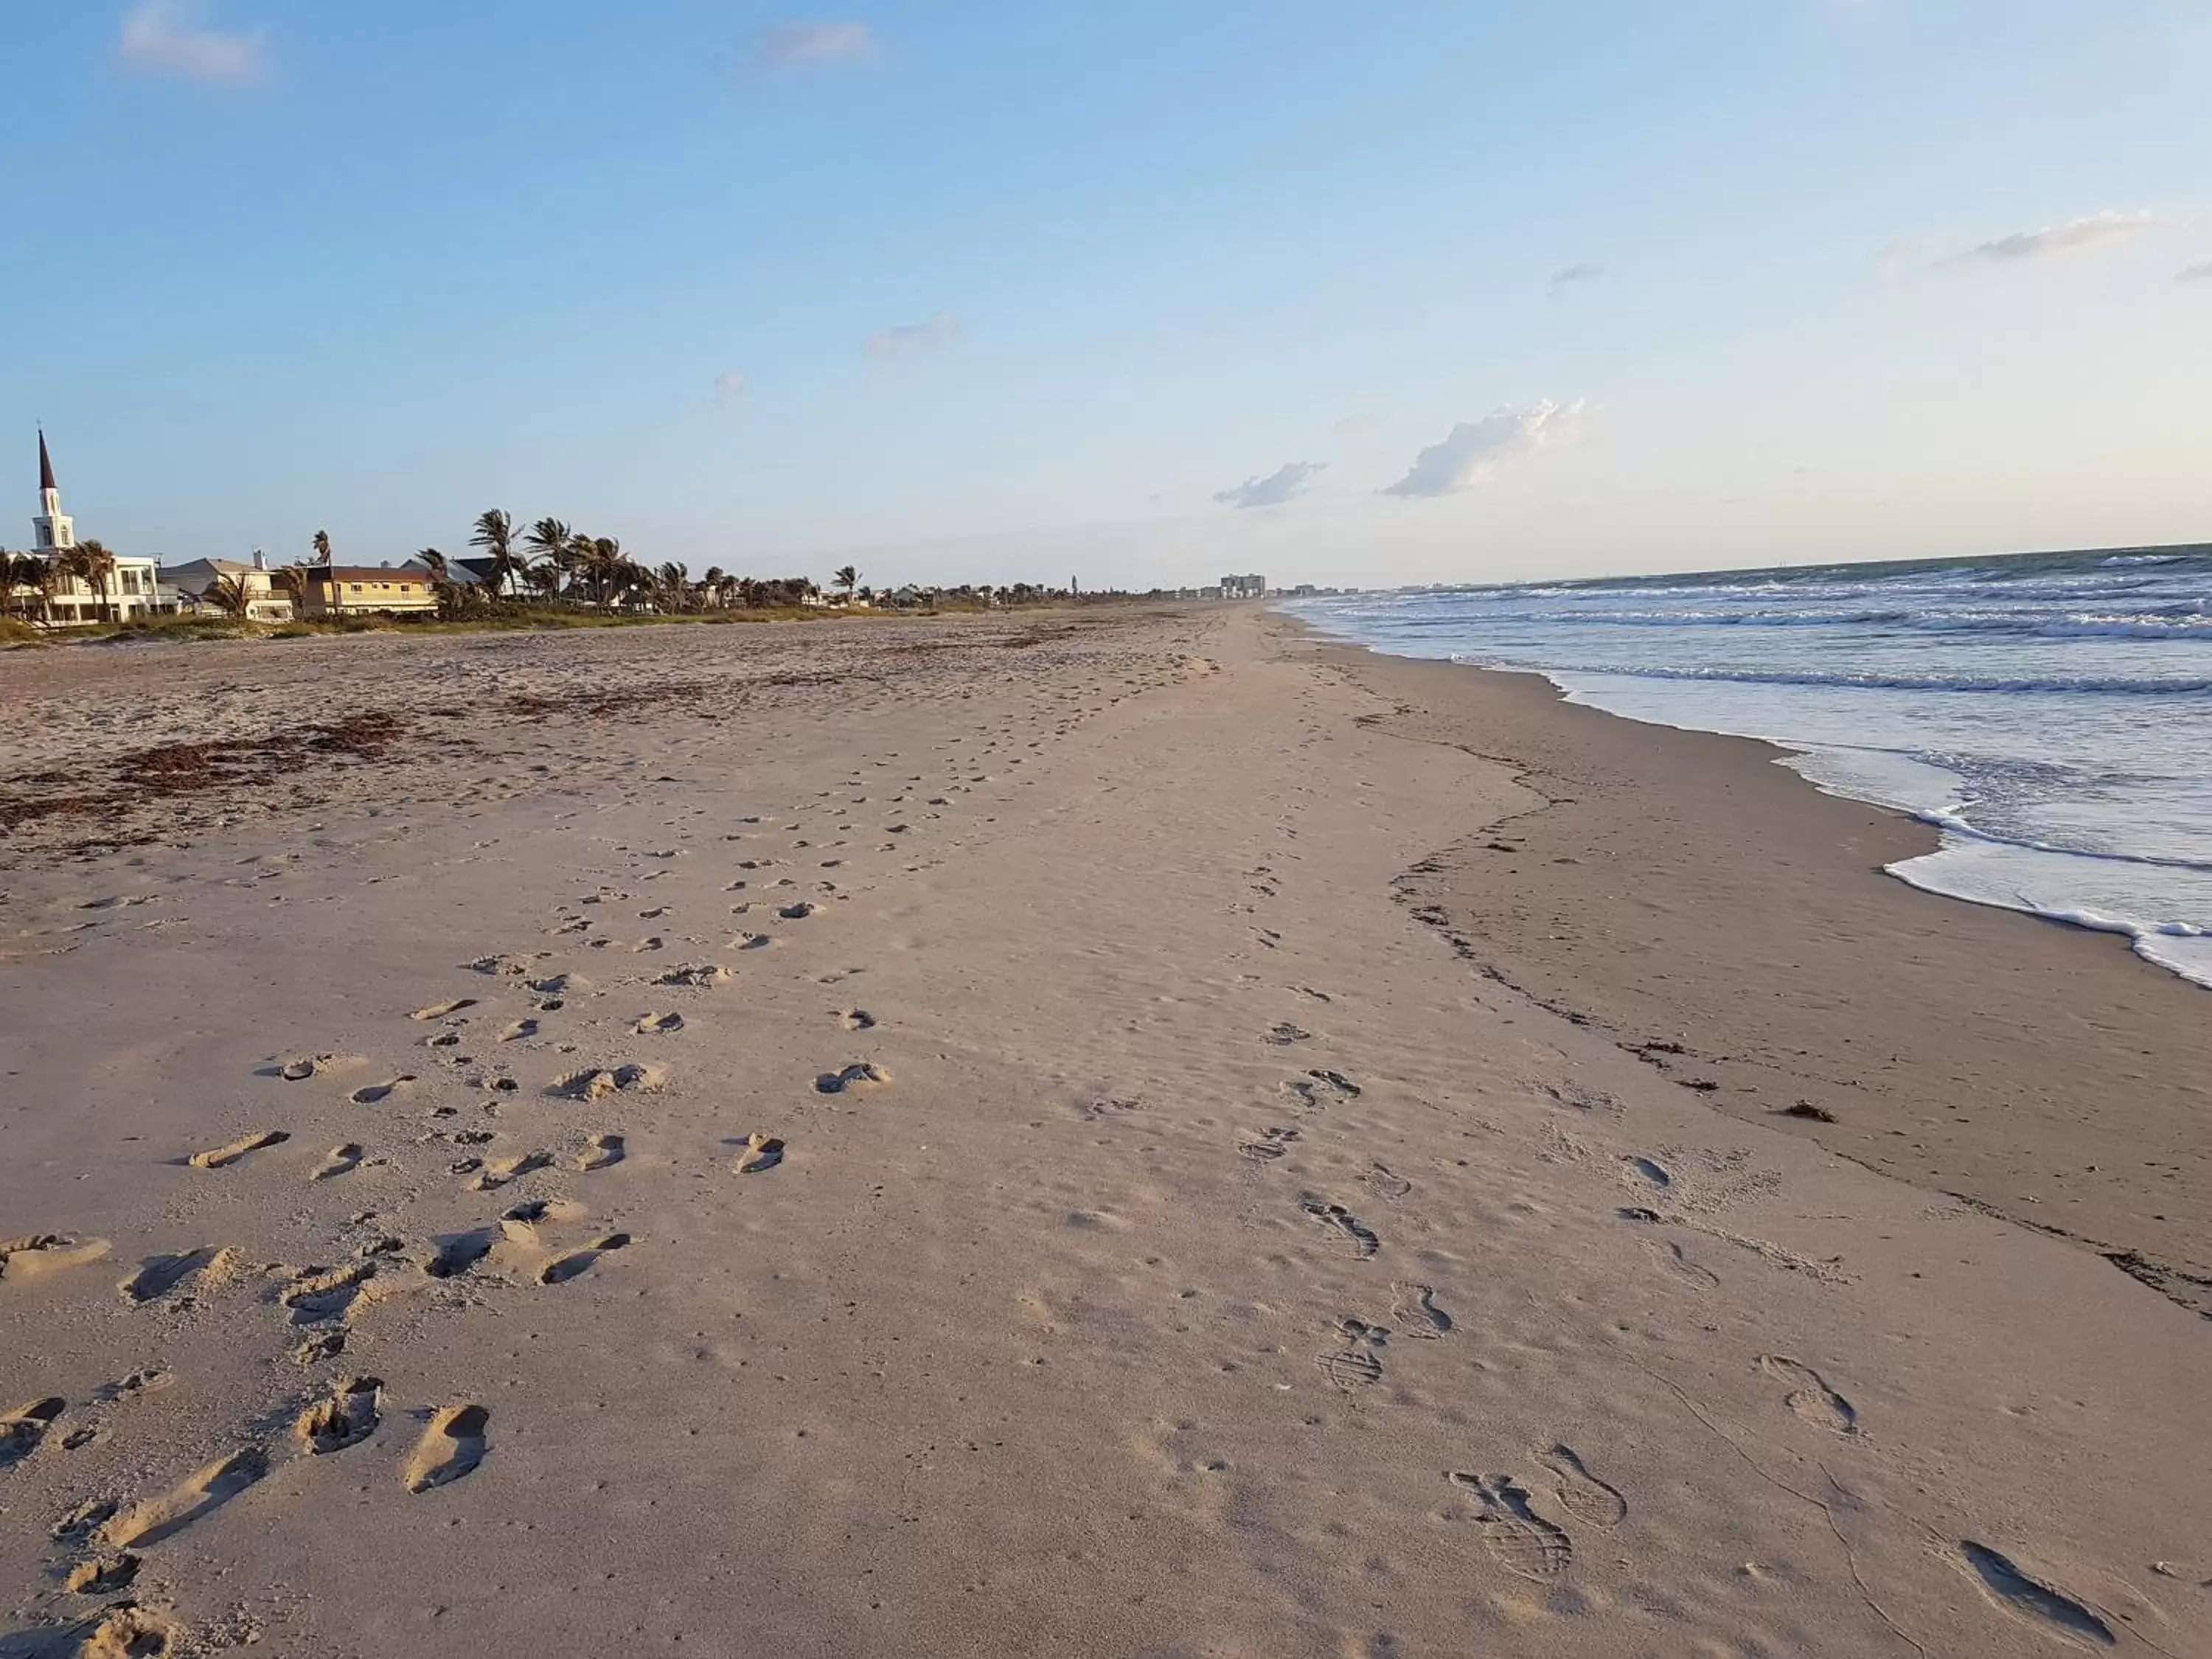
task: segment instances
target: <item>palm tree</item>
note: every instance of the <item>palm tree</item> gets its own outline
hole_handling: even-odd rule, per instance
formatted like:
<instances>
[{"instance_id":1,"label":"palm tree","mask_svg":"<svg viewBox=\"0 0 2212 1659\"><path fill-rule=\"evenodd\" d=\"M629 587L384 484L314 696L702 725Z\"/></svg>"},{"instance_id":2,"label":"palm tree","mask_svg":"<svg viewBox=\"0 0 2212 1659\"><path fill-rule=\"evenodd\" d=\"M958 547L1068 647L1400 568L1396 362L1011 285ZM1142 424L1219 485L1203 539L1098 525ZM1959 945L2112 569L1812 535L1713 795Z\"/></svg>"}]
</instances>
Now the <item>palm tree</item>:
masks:
<instances>
[{"instance_id":1,"label":"palm tree","mask_svg":"<svg viewBox=\"0 0 2212 1659\"><path fill-rule=\"evenodd\" d=\"M441 617L450 618L469 611L479 590L453 576L450 561L440 550L427 547L419 550L415 558L430 572L432 587Z\"/></svg>"},{"instance_id":2,"label":"palm tree","mask_svg":"<svg viewBox=\"0 0 2212 1659\"><path fill-rule=\"evenodd\" d=\"M216 605L228 616L241 620L247 618L252 597L244 574L221 575L205 589L202 596Z\"/></svg>"},{"instance_id":3,"label":"palm tree","mask_svg":"<svg viewBox=\"0 0 2212 1659\"><path fill-rule=\"evenodd\" d=\"M569 556L572 533L566 523L548 516L535 522L523 538L525 544L536 568L528 573L532 585L540 587L550 598L559 592L560 580Z\"/></svg>"},{"instance_id":4,"label":"palm tree","mask_svg":"<svg viewBox=\"0 0 2212 1659\"><path fill-rule=\"evenodd\" d=\"M99 620L112 621L107 586L116 571L116 561L113 555L98 539L88 539L81 543L71 551L72 573L87 580L94 589Z\"/></svg>"},{"instance_id":5,"label":"palm tree","mask_svg":"<svg viewBox=\"0 0 2212 1659\"><path fill-rule=\"evenodd\" d=\"M630 574L635 568L624 554L617 538L581 538L581 570L592 580L596 604L605 609L615 592L630 585Z\"/></svg>"},{"instance_id":6,"label":"palm tree","mask_svg":"<svg viewBox=\"0 0 2212 1659\"><path fill-rule=\"evenodd\" d=\"M326 530L319 529L314 533L313 540L314 562L327 566L333 562L333 554L331 538Z\"/></svg>"},{"instance_id":7,"label":"palm tree","mask_svg":"<svg viewBox=\"0 0 2212 1659\"><path fill-rule=\"evenodd\" d=\"M305 567L294 565L272 572L270 577L272 589L282 591L291 601L295 617L304 615L306 597L308 586L308 577Z\"/></svg>"},{"instance_id":8,"label":"palm tree","mask_svg":"<svg viewBox=\"0 0 2212 1659\"><path fill-rule=\"evenodd\" d=\"M680 611L688 608L688 569L683 564L671 562L664 564L653 574L653 588L656 591L659 603L666 610Z\"/></svg>"},{"instance_id":9,"label":"palm tree","mask_svg":"<svg viewBox=\"0 0 2212 1659\"><path fill-rule=\"evenodd\" d=\"M470 544L483 550L493 568L486 580L488 592L495 598L507 598L510 576L527 567L514 551L514 525L507 513L494 508L479 515Z\"/></svg>"},{"instance_id":10,"label":"palm tree","mask_svg":"<svg viewBox=\"0 0 2212 1659\"><path fill-rule=\"evenodd\" d=\"M8 606L15 603L17 589L41 590L47 567L45 560L30 552L9 553L0 550L0 614L3 614ZM26 591L21 597L21 608L27 623L29 619L33 592Z\"/></svg>"},{"instance_id":11,"label":"palm tree","mask_svg":"<svg viewBox=\"0 0 2212 1659\"><path fill-rule=\"evenodd\" d=\"M843 590L848 603L852 599L859 582L859 574L854 566L848 564L839 568L833 576L833 584Z\"/></svg>"}]
</instances>

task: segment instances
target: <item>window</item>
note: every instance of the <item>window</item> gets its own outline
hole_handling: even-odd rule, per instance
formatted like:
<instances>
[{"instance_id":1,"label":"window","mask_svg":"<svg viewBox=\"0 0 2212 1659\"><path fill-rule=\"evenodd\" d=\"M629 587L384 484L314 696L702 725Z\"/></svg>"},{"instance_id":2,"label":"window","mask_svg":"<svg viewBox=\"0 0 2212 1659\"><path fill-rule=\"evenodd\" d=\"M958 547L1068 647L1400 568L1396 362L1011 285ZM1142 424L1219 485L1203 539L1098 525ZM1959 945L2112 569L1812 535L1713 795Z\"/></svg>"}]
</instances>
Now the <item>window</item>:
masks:
<instances>
[{"instance_id":1,"label":"window","mask_svg":"<svg viewBox=\"0 0 2212 1659\"><path fill-rule=\"evenodd\" d=\"M363 590L362 585L358 583L349 584L350 591L356 593L361 593Z\"/></svg>"}]
</instances>

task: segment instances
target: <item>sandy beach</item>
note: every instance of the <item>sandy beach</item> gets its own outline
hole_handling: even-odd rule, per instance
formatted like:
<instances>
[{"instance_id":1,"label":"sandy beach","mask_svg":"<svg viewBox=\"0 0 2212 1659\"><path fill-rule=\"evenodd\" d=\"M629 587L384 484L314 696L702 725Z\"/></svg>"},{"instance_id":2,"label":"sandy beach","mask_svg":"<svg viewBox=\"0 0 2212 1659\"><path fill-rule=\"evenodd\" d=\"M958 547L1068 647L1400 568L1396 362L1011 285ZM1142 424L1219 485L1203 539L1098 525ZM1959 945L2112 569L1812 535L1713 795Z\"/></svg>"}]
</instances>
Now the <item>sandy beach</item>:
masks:
<instances>
[{"instance_id":1,"label":"sandy beach","mask_svg":"<svg viewBox=\"0 0 2212 1659\"><path fill-rule=\"evenodd\" d=\"M1255 607L1211 605L899 621L21 650L0 656L12 734L0 758L0 1656L264 1652L391 1659L453 1654L1107 1655L1164 1659L1460 1659L1460 1656L2212 1654L2212 1521L2201 1419L2212 1344L2206 998L2101 938L1923 896L1880 872L1928 832L1811 789L1759 748L1564 708L1543 682L1352 653Z\"/></svg>"}]
</instances>

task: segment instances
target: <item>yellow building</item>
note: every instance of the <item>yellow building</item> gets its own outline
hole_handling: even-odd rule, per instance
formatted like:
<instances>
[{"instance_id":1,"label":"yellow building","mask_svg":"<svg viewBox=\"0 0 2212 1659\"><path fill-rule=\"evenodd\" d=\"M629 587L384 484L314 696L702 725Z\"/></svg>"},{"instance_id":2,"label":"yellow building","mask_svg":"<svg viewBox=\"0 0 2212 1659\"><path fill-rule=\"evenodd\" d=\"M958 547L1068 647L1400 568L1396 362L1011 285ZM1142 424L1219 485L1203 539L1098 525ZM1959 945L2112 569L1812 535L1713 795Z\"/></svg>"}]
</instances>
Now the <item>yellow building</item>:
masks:
<instances>
[{"instance_id":1,"label":"yellow building","mask_svg":"<svg viewBox=\"0 0 2212 1659\"><path fill-rule=\"evenodd\" d=\"M343 567L311 564L301 568L306 582L299 612L308 618L360 614L435 614L439 605L430 572L417 567Z\"/></svg>"}]
</instances>

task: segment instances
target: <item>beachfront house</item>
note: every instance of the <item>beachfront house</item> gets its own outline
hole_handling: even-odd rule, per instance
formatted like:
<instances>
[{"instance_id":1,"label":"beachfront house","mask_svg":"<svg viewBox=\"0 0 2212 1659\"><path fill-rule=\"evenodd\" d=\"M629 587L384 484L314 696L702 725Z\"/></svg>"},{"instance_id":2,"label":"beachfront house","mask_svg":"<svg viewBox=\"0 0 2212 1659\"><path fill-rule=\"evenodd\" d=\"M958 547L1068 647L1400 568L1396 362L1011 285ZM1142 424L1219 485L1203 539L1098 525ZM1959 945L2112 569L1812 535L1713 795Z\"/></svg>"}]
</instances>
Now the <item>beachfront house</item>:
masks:
<instances>
[{"instance_id":1,"label":"beachfront house","mask_svg":"<svg viewBox=\"0 0 2212 1659\"><path fill-rule=\"evenodd\" d=\"M439 606L431 572L421 567L307 565L301 568L304 582L300 613L307 618L332 618L352 615L436 615Z\"/></svg>"},{"instance_id":2,"label":"beachfront house","mask_svg":"<svg viewBox=\"0 0 2212 1659\"><path fill-rule=\"evenodd\" d=\"M199 559L179 565L161 567L160 580L174 595L173 604L180 610L214 612L225 610L214 598L219 583L228 580L242 589L246 604L245 619L261 622L292 621L295 612L290 595L275 586L264 556L257 550L252 563L216 558Z\"/></svg>"},{"instance_id":3,"label":"beachfront house","mask_svg":"<svg viewBox=\"0 0 2212 1659\"><path fill-rule=\"evenodd\" d=\"M1265 597L1267 588L1266 576L1260 574L1224 575L1220 580L1221 597L1227 599L1258 599Z\"/></svg>"}]
</instances>

